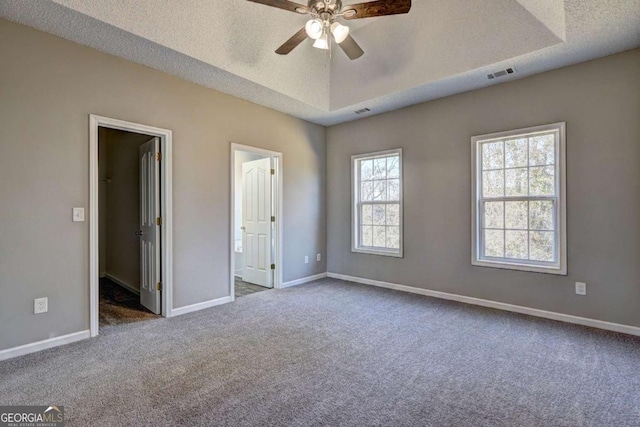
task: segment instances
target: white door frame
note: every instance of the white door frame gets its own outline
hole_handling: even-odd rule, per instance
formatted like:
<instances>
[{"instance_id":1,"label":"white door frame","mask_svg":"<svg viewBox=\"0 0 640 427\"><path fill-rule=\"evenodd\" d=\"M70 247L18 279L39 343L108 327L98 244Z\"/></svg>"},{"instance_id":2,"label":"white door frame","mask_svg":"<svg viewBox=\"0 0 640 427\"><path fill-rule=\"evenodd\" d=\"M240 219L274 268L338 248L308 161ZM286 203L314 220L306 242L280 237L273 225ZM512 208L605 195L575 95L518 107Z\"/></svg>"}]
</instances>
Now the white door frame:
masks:
<instances>
[{"instance_id":1,"label":"white door frame","mask_svg":"<svg viewBox=\"0 0 640 427\"><path fill-rule=\"evenodd\" d=\"M276 185L273 187L276 200L274 215L276 219L275 224L275 257L273 261L276 267L275 271L273 287L277 289L282 287L282 283L283 237L282 233L283 227L283 153L261 148L234 143L233 142L229 145L231 150L230 161L230 228L229 232L230 246L230 270L229 293L232 302L235 300L235 230L237 225L235 218L235 163L236 151L243 151L271 157L275 159L275 169Z\"/></svg>"},{"instance_id":2,"label":"white door frame","mask_svg":"<svg viewBox=\"0 0 640 427\"><path fill-rule=\"evenodd\" d=\"M90 266L89 271L90 297L90 332L92 337L97 336L99 332L99 227L98 208L99 183L98 142L98 128L102 127L159 137L162 156L160 164L161 196L161 213L162 217L161 232L162 246L161 250L162 268L162 317L171 317L173 309L173 255L172 224L173 220L172 199L172 131L165 129L89 114L89 196L89 225L90 233L89 256Z\"/></svg>"}]
</instances>

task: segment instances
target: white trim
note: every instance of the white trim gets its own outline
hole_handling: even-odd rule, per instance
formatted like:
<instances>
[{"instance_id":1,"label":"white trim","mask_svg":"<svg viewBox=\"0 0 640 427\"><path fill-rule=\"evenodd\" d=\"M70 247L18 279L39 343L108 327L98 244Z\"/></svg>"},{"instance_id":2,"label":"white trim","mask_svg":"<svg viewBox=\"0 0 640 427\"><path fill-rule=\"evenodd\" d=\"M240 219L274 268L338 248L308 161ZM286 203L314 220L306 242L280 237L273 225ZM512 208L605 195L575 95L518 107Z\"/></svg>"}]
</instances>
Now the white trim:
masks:
<instances>
[{"instance_id":1,"label":"white trim","mask_svg":"<svg viewBox=\"0 0 640 427\"><path fill-rule=\"evenodd\" d=\"M566 122L559 122L550 124L488 134L471 137L471 189L471 218L472 238L471 265L478 266L561 275L567 275L567 233L566 174ZM482 230L478 210L482 188L482 181L478 177L481 159L479 152L481 143L489 142L525 134L552 132L556 132L558 136L555 167L556 187L559 193L551 199L557 200L556 208L559 212L556 216L556 222L555 226L557 231L556 249L558 253L557 264L529 262L525 260L513 260L506 258L498 258L494 259L481 257L481 241L480 234ZM514 198L514 200L530 199L530 197Z\"/></svg>"},{"instance_id":2,"label":"white trim","mask_svg":"<svg viewBox=\"0 0 640 427\"><path fill-rule=\"evenodd\" d=\"M640 336L640 327L615 323L538 309L471 297L409 286L363 278L333 273L328 272L326 277L342 280L400 291L469 304L491 308L559 321L574 324L633 335Z\"/></svg>"},{"instance_id":3,"label":"white trim","mask_svg":"<svg viewBox=\"0 0 640 427\"><path fill-rule=\"evenodd\" d=\"M351 250L353 253L357 253L386 256L390 257L403 258L404 228L403 203L404 198L403 191L403 183L404 179L403 170L403 148L397 148L380 151L360 154L351 156L351 241L352 239ZM360 195L360 190L359 186L360 180L360 170L357 161L364 159L369 159L379 157L384 157L392 155L399 155L399 216L400 220L399 233L399 250L390 249L359 247L359 232L360 214L358 210Z\"/></svg>"},{"instance_id":4,"label":"white trim","mask_svg":"<svg viewBox=\"0 0 640 427\"><path fill-rule=\"evenodd\" d=\"M107 273L103 275L105 276L100 276L110 280L129 291L134 293L138 295L140 295L140 290L136 288L122 280L108 273Z\"/></svg>"},{"instance_id":5,"label":"white trim","mask_svg":"<svg viewBox=\"0 0 640 427\"><path fill-rule=\"evenodd\" d=\"M89 338L91 337L90 330L86 330L78 332L65 335L27 344L20 346L7 349L0 351L0 361L24 355L59 346L68 344Z\"/></svg>"},{"instance_id":6,"label":"white trim","mask_svg":"<svg viewBox=\"0 0 640 427\"><path fill-rule=\"evenodd\" d=\"M307 283L317 280L322 279L327 277L327 273L322 273L318 274L302 278L286 282L282 284L281 288L285 288Z\"/></svg>"},{"instance_id":7,"label":"white trim","mask_svg":"<svg viewBox=\"0 0 640 427\"><path fill-rule=\"evenodd\" d=\"M98 200L99 185L98 174L98 128L103 127L159 137L161 142L162 159L160 170L162 187L161 192L161 211L163 220L161 225L162 251L162 316L171 317L173 305L173 234L172 227L173 223L172 190L173 179L172 174L172 130L165 129L89 114L89 121L89 218L90 240L89 248L90 318L90 328L91 336L97 336L99 332L98 310L99 304L99 241Z\"/></svg>"},{"instance_id":8,"label":"white trim","mask_svg":"<svg viewBox=\"0 0 640 427\"><path fill-rule=\"evenodd\" d=\"M172 317L181 315L197 311L216 306L232 302L231 296L224 297L195 304L173 309L171 316Z\"/></svg>"},{"instance_id":9,"label":"white trim","mask_svg":"<svg viewBox=\"0 0 640 427\"><path fill-rule=\"evenodd\" d=\"M278 289L282 287L283 262L283 234L284 216L283 201L284 197L283 186L283 153L261 148L230 142L230 218L229 241L230 249L229 254L230 264L229 293L231 301L235 301L235 231L236 227L235 216L235 155L236 151L242 151L249 152L266 156L276 159L275 166L277 184L275 194L277 200L275 216L276 220L275 258L273 262L276 266L275 273L274 288Z\"/></svg>"}]
</instances>

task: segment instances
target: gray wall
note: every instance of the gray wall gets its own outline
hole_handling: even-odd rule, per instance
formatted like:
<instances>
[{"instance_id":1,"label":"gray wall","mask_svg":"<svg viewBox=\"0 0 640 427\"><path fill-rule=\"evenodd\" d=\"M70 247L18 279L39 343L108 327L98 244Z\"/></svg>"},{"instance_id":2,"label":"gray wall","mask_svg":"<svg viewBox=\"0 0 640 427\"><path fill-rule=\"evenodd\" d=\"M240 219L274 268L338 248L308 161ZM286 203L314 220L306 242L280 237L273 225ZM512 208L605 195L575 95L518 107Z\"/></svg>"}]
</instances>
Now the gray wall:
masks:
<instances>
[{"instance_id":1,"label":"gray wall","mask_svg":"<svg viewBox=\"0 0 640 427\"><path fill-rule=\"evenodd\" d=\"M640 323L640 49L484 89L329 128L327 135L328 229L328 270L332 272L509 303L636 326ZM471 240L470 137L476 135L561 121L567 121L568 225L568 277L470 266ZM405 259L350 253L350 155L398 147L404 150L404 219ZM576 296L574 290L575 281L588 282L588 296Z\"/></svg>"},{"instance_id":2,"label":"gray wall","mask_svg":"<svg viewBox=\"0 0 640 427\"><path fill-rule=\"evenodd\" d=\"M99 239L101 253L104 252L104 257L101 261L100 271L136 289L140 289L140 238L134 234L140 227L139 153L140 145L150 140L151 136L111 129L99 128L99 144L100 154L104 154L104 158L100 157L100 174L109 182L100 182L100 201L104 201L104 206L99 204L101 233Z\"/></svg>"},{"instance_id":3,"label":"gray wall","mask_svg":"<svg viewBox=\"0 0 640 427\"><path fill-rule=\"evenodd\" d=\"M174 130L174 308L229 295L230 141L284 152L284 280L288 281L327 271L325 262L304 264L298 253L325 253L325 173L326 169L325 128L180 80L176 78L4 20L0 22L0 169L0 350L82 330L89 329L89 224L71 222L71 207L89 205L88 175L89 171L88 117L91 113ZM33 316L33 298L49 297L49 312Z\"/></svg>"}]
</instances>

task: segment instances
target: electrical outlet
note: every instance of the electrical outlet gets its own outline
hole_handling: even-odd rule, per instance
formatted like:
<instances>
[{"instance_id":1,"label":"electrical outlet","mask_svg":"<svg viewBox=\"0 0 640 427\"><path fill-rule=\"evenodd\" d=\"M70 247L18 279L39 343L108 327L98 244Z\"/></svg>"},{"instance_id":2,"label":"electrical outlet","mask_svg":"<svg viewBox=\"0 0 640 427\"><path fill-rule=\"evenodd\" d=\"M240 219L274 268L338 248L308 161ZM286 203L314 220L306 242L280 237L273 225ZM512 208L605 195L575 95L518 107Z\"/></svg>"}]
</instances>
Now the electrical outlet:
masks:
<instances>
[{"instance_id":1,"label":"electrical outlet","mask_svg":"<svg viewBox=\"0 0 640 427\"><path fill-rule=\"evenodd\" d=\"M309 262L309 257L307 256L305 256L304 259L305 264L308 264Z\"/></svg>"},{"instance_id":2,"label":"electrical outlet","mask_svg":"<svg viewBox=\"0 0 640 427\"><path fill-rule=\"evenodd\" d=\"M39 314L44 313L48 311L48 298L44 297L46 298L42 298L34 299L34 314Z\"/></svg>"},{"instance_id":3,"label":"electrical outlet","mask_svg":"<svg viewBox=\"0 0 640 427\"><path fill-rule=\"evenodd\" d=\"M321 255L322 254L318 253L316 258L318 263L319 262L321 261Z\"/></svg>"},{"instance_id":4,"label":"electrical outlet","mask_svg":"<svg viewBox=\"0 0 640 427\"><path fill-rule=\"evenodd\" d=\"M587 294L586 283L582 282L576 282L575 285L575 293L578 295L585 295Z\"/></svg>"}]
</instances>

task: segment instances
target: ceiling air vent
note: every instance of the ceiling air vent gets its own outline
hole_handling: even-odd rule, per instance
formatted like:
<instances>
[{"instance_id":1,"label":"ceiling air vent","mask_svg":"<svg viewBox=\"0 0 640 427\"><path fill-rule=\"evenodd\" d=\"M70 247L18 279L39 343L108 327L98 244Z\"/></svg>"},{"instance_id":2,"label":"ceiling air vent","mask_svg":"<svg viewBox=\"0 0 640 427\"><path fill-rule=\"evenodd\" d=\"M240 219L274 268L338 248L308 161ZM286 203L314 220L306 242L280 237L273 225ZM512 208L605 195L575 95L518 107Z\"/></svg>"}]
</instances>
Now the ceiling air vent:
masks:
<instances>
[{"instance_id":1,"label":"ceiling air vent","mask_svg":"<svg viewBox=\"0 0 640 427\"><path fill-rule=\"evenodd\" d=\"M506 69L498 71L494 73L488 74L487 77L490 80L497 78L498 78L513 74L516 72L515 68L511 67Z\"/></svg>"},{"instance_id":2,"label":"ceiling air vent","mask_svg":"<svg viewBox=\"0 0 640 427\"><path fill-rule=\"evenodd\" d=\"M367 108L363 108L358 110L357 111L356 109L355 114L361 114L369 112L371 112L371 109Z\"/></svg>"}]
</instances>

